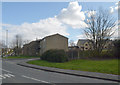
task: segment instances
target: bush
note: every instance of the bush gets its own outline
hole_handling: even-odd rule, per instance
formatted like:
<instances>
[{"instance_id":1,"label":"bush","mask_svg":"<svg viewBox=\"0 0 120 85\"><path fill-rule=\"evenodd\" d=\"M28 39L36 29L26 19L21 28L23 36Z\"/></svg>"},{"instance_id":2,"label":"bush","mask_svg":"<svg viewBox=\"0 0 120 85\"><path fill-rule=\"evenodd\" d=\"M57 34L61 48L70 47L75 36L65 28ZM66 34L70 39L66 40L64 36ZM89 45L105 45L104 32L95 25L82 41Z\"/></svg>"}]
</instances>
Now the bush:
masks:
<instances>
[{"instance_id":1,"label":"bush","mask_svg":"<svg viewBox=\"0 0 120 85\"><path fill-rule=\"evenodd\" d=\"M119 54L120 50L120 38L119 40L115 40L114 43L114 48L113 52L115 57L120 58L120 52Z\"/></svg>"},{"instance_id":2,"label":"bush","mask_svg":"<svg viewBox=\"0 0 120 85\"><path fill-rule=\"evenodd\" d=\"M84 51L79 51L79 57L84 58L89 58L98 56L98 52L94 50L88 50Z\"/></svg>"},{"instance_id":3,"label":"bush","mask_svg":"<svg viewBox=\"0 0 120 85\"><path fill-rule=\"evenodd\" d=\"M68 58L64 50L49 50L45 52L41 57L42 60L44 60L52 62L64 62L68 61Z\"/></svg>"},{"instance_id":4,"label":"bush","mask_svg":"<svg viewBox=\"0 0 120 85\"><path fill-rule=\"evenodd\" d=\"M79 58L92 59L107 59L114 58L112 52L110 51L104 51L100 53L98 51L94 50L88 50L84 51L79 51Z\"/></svg>"}]
</instances>

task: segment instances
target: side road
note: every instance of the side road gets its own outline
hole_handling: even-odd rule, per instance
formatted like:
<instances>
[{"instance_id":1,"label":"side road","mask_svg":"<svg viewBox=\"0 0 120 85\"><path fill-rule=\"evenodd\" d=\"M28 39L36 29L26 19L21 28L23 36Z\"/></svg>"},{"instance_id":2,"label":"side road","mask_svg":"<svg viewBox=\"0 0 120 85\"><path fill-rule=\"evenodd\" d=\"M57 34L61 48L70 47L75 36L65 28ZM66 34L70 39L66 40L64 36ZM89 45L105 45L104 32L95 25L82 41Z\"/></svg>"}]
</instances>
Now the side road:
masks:
<instances>
[{"instance_id":1,"label":"side road","mask_svg":"<svg viewBox=\"0 0 120 85\"><path fill-rule=\"evenodd\" d=\"M108 74L102 73L92 72L82 71L72 70L62 69L49 67L39 66L26 63L27 61L31 61L30 60L24 61L17 63L17 65L18 65L31 68L42 70L46 71L59 73L72 75L86 77L100 79L113 81L120 82L120 79L118 75Z\"/></svg>"}]
</instances>

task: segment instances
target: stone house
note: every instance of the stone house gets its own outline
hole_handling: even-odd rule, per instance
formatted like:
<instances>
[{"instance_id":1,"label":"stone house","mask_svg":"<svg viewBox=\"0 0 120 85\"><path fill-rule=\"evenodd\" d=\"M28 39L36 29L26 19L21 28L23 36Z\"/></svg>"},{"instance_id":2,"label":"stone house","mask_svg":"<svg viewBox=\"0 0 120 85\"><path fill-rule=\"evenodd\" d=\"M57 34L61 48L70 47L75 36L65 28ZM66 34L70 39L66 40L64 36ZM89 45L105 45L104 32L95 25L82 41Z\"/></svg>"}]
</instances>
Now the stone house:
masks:
<instances>
[{"instance_id":1,"label":"stone house","mask_svg":"<svg viewBox=\"0 0 120 85\"><path fill-rule=\"evenodd\" d=\"M46 51L52 49L63 49L64 51L68 51L68 38L59 34L53 34L55 35L51 35L43 38L40 42L40 55L44 53Z\"/></svg>"},{"instance_id":2,"label":"stone house","mask_svg":"<svg viewBox=\"0 0 120 85\"><path fill-rule=\"evenodd\" d=\"M33 41L29 43L24 45L23 48L23 53L22 51L23 55L28 56L38 56L39 54L39 44L40 40L35 40L37 41Z\"/></svg>"},{"instance_id":3,"label":"stone house","mask_svg":"<svg viewBox=\"0 0 120 85\"><path fill-rule=\"evenodd\" d=\"M40 40L30 42L29 44L25 44L23 47L23 55L34 56L38 55L42 55L45 51L52 49L62 49L66 51L68 51L68 38L59 34L55 34L53 35L47 36Z\"/></svg>"}]
</instances>

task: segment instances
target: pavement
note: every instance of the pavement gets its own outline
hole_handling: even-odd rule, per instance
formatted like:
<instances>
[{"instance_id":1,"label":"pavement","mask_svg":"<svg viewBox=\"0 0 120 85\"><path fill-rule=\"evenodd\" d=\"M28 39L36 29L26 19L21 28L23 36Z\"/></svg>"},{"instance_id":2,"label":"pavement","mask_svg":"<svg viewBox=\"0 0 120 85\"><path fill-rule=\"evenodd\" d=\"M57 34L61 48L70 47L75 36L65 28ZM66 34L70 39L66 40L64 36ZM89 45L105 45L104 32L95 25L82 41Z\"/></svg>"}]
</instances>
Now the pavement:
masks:
<instances>
[{"instance_id":1,"label":"pavement","mask_svg":"<svg viewBox=\"0 0 120 85\"><path fill-rule=\"evenodd\" d=\"M100 79L114 81L120 82L120 79L118 75L108 74L103 73L91 72L84 71L72 70L62 69L50 67L41 66L29 64L25 62L29 61L31 60L26 60L28 61L24 61L17 63L19 65L31 68L42 70L46 71L59 73L72 75L86 77Z\"/></svg>"},{"instance_id":2,"label":"pavement","mask_svg":"<svg viewBox=\"0 0 120 85\"><path fill-rule=\"evenodd\" d=\"M97 85L95 84L94 83L97 83L99 85L99 84L98 83L101 83L103 84L100 84L101 85L104 85L103 83L105 83L108 85L118 85L118 81L105 80L100 78L95 78L84 76L80 76L80 73L78 77L78 75L71 75L72 70L67 70L59 69L60 70L58 71L57 71L58 69L56 68L51 68L51 69L49 68L48 70L48 67L44 67L42 68L38 66L34 65L27 64L24 62L31 60L35 60L33 59L18 59L14 60L4 59L2 61L2 68L1 66L0 71L2 71L2 74L0 74L0 81L2 78L2 84L5 85L9 83L11 85L15 85L17 83L17 85L19 85L18 83L20 83L20 85L31 85L31 84L36 85L36 84L41 85L42 82L42 85L46 84L51 85L60 85L64 83L66 85L67 82L68 85L72 84L73 85L80 85L82 82L82 85L89 85L87 84L83 84L86 83L92 83L94 84L91 85ZM69 72L69 74L67 73L65 73L65 71ZM72 71L76 73L78 72L76 71ZM30 65L28 66L25 65ZM29 84L27 84L28 82ZM33 66L35 67L32 67Z\"/></svg>"}]
</instances>

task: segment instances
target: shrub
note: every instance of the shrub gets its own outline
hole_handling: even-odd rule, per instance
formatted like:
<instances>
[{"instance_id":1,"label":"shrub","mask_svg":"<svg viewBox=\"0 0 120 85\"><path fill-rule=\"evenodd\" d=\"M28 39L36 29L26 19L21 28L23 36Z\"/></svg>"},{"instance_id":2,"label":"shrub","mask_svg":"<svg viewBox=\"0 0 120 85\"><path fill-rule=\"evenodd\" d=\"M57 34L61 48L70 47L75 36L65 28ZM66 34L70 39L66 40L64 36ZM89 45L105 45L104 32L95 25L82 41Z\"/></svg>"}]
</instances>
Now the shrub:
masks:
<instances>
[{"instance_id":1,"label":"shrub","mask_svg":"<svg viewBox=\"0 0 120 85\"><path fill-rule=\"evenodd\" d=\"M115 40L114 43L114 48L113 52L115 57L120 58L120 52L119 54L120 50L120 38L119 40Z\"/></svg>"},{"instance_id":2,"label":"shrub","mask_svg":"<svg viewBox=\"0 0 120 85\"><path fill-rule=\"evenodd\" d=\"M112 58L114 58L112 51L103 51L105 52L101 52L100 57L104 59L107 58L107 59Z\"/></svg>"},{"instance_id":3,"label":"shrub","mask_svg":"<svg viewBox=\"0 0 120 85\"><path fill-rule=\"evenodd\" d=\"M79 51L79 58L92 59L106 59L113 58L113 55L111 51L105 51L100 53L96 50L87 50L85 51Z\"/></svg>"},{"instance_id":4,"label":"shrub","mask_svg":"<svg viewBox=\"0 0 120 85\"><path fill-rule=\"evenodd\" d=\"M43 54L41 57L42 60L44 60L52 62L63 62L68 61L68 58L64 50L59 50L55 49L57 50L49 50L44 53Z\"/></svg>"}]
</instances>

